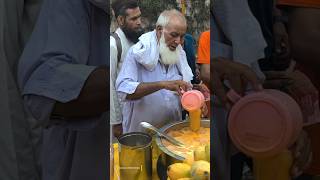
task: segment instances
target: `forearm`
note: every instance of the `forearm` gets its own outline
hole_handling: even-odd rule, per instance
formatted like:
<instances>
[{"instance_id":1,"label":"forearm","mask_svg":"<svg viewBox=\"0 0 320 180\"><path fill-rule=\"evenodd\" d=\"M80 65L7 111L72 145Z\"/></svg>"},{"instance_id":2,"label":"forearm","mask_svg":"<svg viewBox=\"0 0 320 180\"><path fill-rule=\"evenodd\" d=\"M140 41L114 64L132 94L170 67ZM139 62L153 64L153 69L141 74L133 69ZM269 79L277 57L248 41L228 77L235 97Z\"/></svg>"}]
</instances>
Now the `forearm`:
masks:
<instances>
[{"instance_id":1,"label":"forearm","mask_svg":"<svg viewBox=\"0 0 320 180\"><path fill-rule=\"evenodd\" d=\"M153 82L149 83L141 83L137 86L136 91L132 94L128 94L126 97L126 99L130 100L134 100L139 99L145 96L160 90L164 88L164 86L162 82Z\"/></svg>"},{"instance_id":2,"label":"forearm","mask_svg":"<svg viewBox=\"0 0 320 180\"><path fill-rule=\"evenodd\" d=\"M210 65L208 64L201 64L200 69L200 75L201 79L204 83L210 87Z\"/></svg>"},{"instance_id":3,"label":"forearm","mask_svg":"<svg viewBox=\"0 0 320 180\"><path fill-rule=\"evenodd\" d=\"M92 72L86 81L77 99L71 101L66 103L56 102L52 114L55 115L72 118L76 117L97 116L104 112L108 111L110 109L109 104L110 85L109 80L109 68L105 67L99 67Z\"/></svg>"}]
</instances>

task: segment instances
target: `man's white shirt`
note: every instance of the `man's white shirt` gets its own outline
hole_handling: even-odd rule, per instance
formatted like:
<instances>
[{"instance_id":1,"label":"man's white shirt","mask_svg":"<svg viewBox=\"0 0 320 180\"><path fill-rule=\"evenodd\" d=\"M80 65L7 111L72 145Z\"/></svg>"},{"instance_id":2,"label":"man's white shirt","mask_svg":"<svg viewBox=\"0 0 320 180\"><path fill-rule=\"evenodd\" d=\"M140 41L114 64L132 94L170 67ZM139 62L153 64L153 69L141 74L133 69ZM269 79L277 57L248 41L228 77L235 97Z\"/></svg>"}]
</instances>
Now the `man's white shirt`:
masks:
<instances>
[{"instance_id":1,"label":"man's white shirt","mask_svg":"<svg viewBox=\"0 0 320 180\"><path fill-rule=\"evenodd\" d=\"M123 31L119 28L117 28L115 32L119 37L121 42L122 49L121 58L119 62L118 61L118 51L115 38L111 36L110 37L110 70L111 84L110 98L111 96L110 105L110 124L118 124L122 123L122 106L120 101L119 101L115 87L115 83L119 72L120 72L122 65L124 59L129 49L133 44L132 42L127 39Z\"/></svg>"}]
</instances>

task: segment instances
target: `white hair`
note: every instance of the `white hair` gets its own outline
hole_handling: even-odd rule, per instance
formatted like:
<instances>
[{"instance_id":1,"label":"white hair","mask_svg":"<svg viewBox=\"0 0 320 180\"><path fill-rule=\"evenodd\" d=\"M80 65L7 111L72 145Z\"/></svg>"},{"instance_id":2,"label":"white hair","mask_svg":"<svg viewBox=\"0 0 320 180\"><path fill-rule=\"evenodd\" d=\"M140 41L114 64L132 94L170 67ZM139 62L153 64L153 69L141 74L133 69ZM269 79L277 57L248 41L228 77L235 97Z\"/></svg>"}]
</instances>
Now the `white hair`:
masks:
<instances>
[{"instance_id":1,"label":"white hair","mask_svg":"<svg viewBox=\"0 0 320 180\"><path fill-rule=\"evenodd\" d=\"M172 10L166 10L164 11L160 14L156 23L156 26L162 26L164 28L169 24L170 18L174 16L180 18L186 25L186 19L184 15L182 13L175 9L170 9Z\"/></svg>"}]
</instances>

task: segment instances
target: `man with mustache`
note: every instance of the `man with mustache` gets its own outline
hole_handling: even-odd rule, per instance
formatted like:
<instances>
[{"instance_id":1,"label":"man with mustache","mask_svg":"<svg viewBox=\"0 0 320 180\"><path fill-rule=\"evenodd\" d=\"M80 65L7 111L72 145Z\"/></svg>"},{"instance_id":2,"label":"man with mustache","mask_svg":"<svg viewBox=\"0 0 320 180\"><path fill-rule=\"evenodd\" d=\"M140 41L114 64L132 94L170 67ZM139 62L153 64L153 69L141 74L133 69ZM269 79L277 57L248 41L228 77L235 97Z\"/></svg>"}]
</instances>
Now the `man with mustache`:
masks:
<instances>
[{"instance_id":1,"label":"man with mustache","mask_svg":"<svg viewBox=\"0 0 320 180\"><path fill-rule=\"evenodd\" d=\"M155 30L144 34L139 38L139 42L130 49L125 59L118 77L116 83L117 90L121 101L123 101L123 132L142 131L139 123L143 121L148 122L158 127L160 127L168 123L181 120L181 107L180 100L181 90L187 90L190 86L188 83L192 80L193 76L192 72L187 62L185 53L181 46L187 26L185 17L178 10L166 10L161 13L157 21Z\"/></svg>"},{"instance_id":2,"label":"man with mustache","mask_svg":"<svg viewBox=\"0 0 320 180\"><path fill-rule=\"evenodd\" d=\"M138 42L138 38L143 34L143 29L141 25L141 12L139 8L137 0L117 0L112 3L112 8L119 27L116 30L112 36L110 36L110 61L111 69L110 67L111 75L111 92L110 121L113 128L113 134L117 137L122 134L122 109L116 93L115 84L116 79L128 50L134 43Z\"/></svg>"}]
</instances>

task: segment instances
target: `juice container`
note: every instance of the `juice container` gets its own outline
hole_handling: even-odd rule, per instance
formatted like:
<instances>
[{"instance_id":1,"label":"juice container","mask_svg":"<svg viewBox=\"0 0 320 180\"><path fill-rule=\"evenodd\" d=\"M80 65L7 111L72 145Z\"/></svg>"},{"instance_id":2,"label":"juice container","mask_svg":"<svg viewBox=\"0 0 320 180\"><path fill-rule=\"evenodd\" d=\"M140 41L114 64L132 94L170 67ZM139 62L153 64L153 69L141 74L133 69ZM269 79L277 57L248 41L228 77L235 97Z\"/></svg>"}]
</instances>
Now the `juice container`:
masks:
<instances>
[{"instance_id":1,"label":"juice container","mask_svg":"<svg viewBox=\"0 0 320 180\"><path fill-rule=\"evenodd\" d=\"M288 95L280 91L269 89L248 94L243 97L239 96L235 91L229 91L227 95L230 101L234 103L228 117L228 130L231 140L238 149L247 155L253 158L255 180L291 180L289 170L292 164L292 156L288 148L294 144L302 129L303 121L301 110L298 104Z\"/></svg>"},{"instance_id":2,"label":"juice container","mask_svg":"<svg viewBox=\"0 0 320 180\"><path fill-rule=\"evenodd\" d=\"M202 93L200 91L196 90L191 90L184 93L181 99L181 103L184 109L185 109L189 112L190 120L190 129L194 131L195 131L199 130L200 126L201 112L201 107L203 106L204 102L204 97Z\"/></svg>"}]
</instances>

